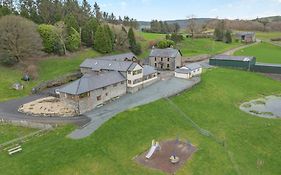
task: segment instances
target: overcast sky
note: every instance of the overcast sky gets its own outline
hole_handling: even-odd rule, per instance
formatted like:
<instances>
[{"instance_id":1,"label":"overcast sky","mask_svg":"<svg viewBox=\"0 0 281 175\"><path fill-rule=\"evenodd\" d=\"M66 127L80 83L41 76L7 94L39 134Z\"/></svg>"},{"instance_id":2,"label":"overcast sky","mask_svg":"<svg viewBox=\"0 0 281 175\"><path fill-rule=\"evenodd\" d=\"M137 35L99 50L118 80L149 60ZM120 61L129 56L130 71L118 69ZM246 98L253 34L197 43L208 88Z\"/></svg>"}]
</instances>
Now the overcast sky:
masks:
<instances>
[{"instance_id":1,"label":"overcast sky","mask_svg":"<svg viewBox=\"0 0 281 175\"><path fill-rule=\"evenodd\" d=\"M149 21L153 19L164 20L184 19L192 14L199 18L205 18L214 17L234 19L253 19L257 17L270 16L281 15L281 0L89 0L92 5L96 1L100 6L102 11L113 12L117 16L123 16L127 15L134 18L138 20L144 20Z\"/></svg>"}]
</instances>

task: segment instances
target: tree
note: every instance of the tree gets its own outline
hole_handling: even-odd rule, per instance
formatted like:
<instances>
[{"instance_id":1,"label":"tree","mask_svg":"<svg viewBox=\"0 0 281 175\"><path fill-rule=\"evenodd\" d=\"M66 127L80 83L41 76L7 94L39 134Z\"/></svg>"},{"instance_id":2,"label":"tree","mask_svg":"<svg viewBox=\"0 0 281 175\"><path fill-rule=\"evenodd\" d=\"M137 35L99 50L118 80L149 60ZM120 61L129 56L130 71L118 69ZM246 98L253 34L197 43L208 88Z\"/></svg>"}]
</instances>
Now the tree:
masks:
<instances>
[{"instance_id":1,"label":"tree","mask_svg":"<svg viewBox=\"0 0 281 175\"><path fill-rule=\"evenodd\" d=\"M56 30L55 26L51 25L43 24L38 26L38 31L43 41L43 45L44 49L43 50L48 53L56 53L57 51L57 44L59 43L59 39L57 33L56 35Z\"/></svg>"},{"instance_id":2,"label":"tree","mask_svg":"<svg viewBox=\"0 0 281 175\"><path fill-rule=\"evenodd\" d=\"M69 14L65 17L64 21L67 28L68 32L71 32L71 28L73 28L77 31L81 30L80 29L77 19L73 16L75 15Z\"/></svg>"},{"instance_id":3,"label":"tree","mask_svg":"<svg viewBox=\"0 0 281 175\"><path fill-rule=\"evenodd\" d=\"M259 19L258 17L257 21L263 25L263 32L266 32L266 28L267 26L270 22L267 18Z\"/></svg>"},{"instance_id":4,"label":"tree","mask_svg":"<svg viewBox=\"0 0 281 175\"><path fill-rule=\"evenodd\" d=\"M134 33L133 28L131 27L128 32L128 38L130 46L131 47L132 47L136 45L136 41Z\"/></svg>"},{"instance_id":5,"label":"tree","mask_svg":"<svg viewBox=\"0 0 281 175\"><path fill-rule=\"evenodd\" d=\"M92 47L94 42L94 35L97 30L98 26L98 23L96 19L95 18L91 18L90 20L86 22L87 23L83 26L82 30L82 34L81 38L83 43L88 47Z\"/></svg>"},{"instance_id":6,"label":"tree","mask_svg":"<svg viewBox=\"0 0 281 175\"><path fill-rule=\"evenodd\" d=\"M225 28L225 24L224 20L219 20L216 25L214 32L214 39L217 41L222 41L224 40Z\"/></svg>"},{"instance_id":7,"label":"tree","mask_svg":"<svg viewBox=\"0 0 281 175\"><path fill-rule=\"evenodd\" d=\"M22 62L26 57L33 56L41 51L42 47L42 41L38 32L36 25L32 22L26 19L19 16L10 15L6 16L0 18L0 55L1 61L7 63L7 64L15 62Z\"/></svg>"},{"instance_id":8,"label":"tree","mask_svg":"<svg viewBox=\"0 0 281 175\"><path fill-rule=\"evenodd\" d=\"M141 44L139 43L137 43L137 44L132 47L131 46L131 51L136 55L140 55L142 52Z\"/></svg>"},{"instance_id":9,"label":"tree","mask_svg":"<svg viewBox=\"0 0 281 175\"><path fill-rule=\"evenodd\" d=\"M196 33L197 27L198 25L196 19L194 15L192 15L189 17L188 24L188 31L191 35L192 38L194 38L194 34Z\"/></svg>"},{"instance_id":10,"label":"tree","mask_svg":"<svg viewBox=\"0 0 281 175\"><path fill-rule=\"evenodd\" d=\"M109 39L109 46L110 44L113 50L115 38L114 34L111 30L109 26L110 25L105 25L104 27L105 31L108 36L106 37L109 37L110 41Z\"/></svg>"},{"instance_id":11,"label":"tree","mask_svg":"<svg viewBox=\"0 0 281 175\"><path fill-rule=\"evenodd\" d=\"M68 32L68 37L66 39L66 49L71 52L78 50L80 46L80 40L81 42L80 34L72 27L71 26L69 33Z\"/></svg>"},{"instance_id":12,"label":"tree","mask_svg":"<svg viewBox=\"0 0 281 175\"><path fill-rule=\"evenodd\" d=\"M232 43L232 38L230 29L229 31L228 29L225 33L224 38L224 42L227 43Z\"/></svg>"},{"instance_id":13,"label":"tree","mask_svg":"<svg viewBox=\"0 0 281 175\"><path fill-rule=\"evenodd\" d=\"M112 45L110 45L111 41L111 40L108 34L105 30L103 26L99 26L95 34L94 46L95 50L97 50L99 52L104 53L108 53L112 52Z\"/></svg>"},{"instance_id":14,"label":"tree","mask_svg":"<svg viewBox=\"0 0 281 175\"><path fill-rule=\"evenodd\" d=\"M161 40L163 41L159 41L157 44L157 47L162 49L171 47L175 45L174 41L170 40Z\"/></svg>"},{"instance_id":15,"label":"tree","mask_svg":"<svg viewBox=\"0 0 281 175\"><path fill-rule=\"evenodd\" d=\"M101 13L99 5L95 2L94 7L94 14L98 22L100 22L102 19L102 13Z\"/></svg>"},{"instance_id":16,"label":"tree","mask_svg":"<svg viewBox=\"0 0 281 175\"><path fill-rule=\"evenodd\" d=\"M55 32L59 39L59 41L57 45L56 44L57 50L61 50L61 55L65 55L66 53L66 40L68 35L67 28L63 21L60 21L55 24L55 26L56 32ZM62 45L62 49L61 47Z\"/></svg>"}]
</instances>

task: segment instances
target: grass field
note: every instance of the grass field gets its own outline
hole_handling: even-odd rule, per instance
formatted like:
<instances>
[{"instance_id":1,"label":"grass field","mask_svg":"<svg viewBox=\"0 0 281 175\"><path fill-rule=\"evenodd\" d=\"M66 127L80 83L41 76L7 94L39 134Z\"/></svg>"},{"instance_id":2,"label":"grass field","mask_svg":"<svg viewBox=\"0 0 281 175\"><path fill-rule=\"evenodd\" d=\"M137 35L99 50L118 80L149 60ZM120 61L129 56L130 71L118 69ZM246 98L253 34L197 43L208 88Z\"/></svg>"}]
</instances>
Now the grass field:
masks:
<instances>
[{"instance_id":1,"label":"grass field","mask_svg":"<svg viewBox=\"0 0 281 175\"><path fill-rule=\"evenodd\" d=\"M203 54L209 54L213 55L216 54L220 54L224 52L233 48L238 47L242 44L240 43L236 43L234 42L230 44L228 44L221 42L217 42L212 39L194 39L194 40L186 38L182 43L178 44L178 46L176 47L180 48L181 52L182 52L183 56L193 56Z\"/></svg>"},{"instance_id":2,"label":"grass field","mask_svg":"<svg viewBox=\"0 0 281 175\"><path fill-rule=\"evenodd\" d=\"M184 41L183 41L176 46L179 50L180 49L184 57L193 56L204 54L219 54L231 49L237 47L241 45L241 43L238 43L226 44L222 42L217 42L211 39L195 39L185 38ZM165 39L165 35L163 34L146 33L140 32L138 35L142 37L143 39L141 43L143 48L147 48L144 52L140 57L143 58L147 57L149 54L148 43L151 41L157 41Z\"/></svg>"},{"instance_id":3,"label":"grass field","mask_svg":"<svg viewBox=\"0 0 281 175\"><path fill-rule=\"evenodd\" d=\"M0 90L0 101L3 101L28 95L31 91L32 87L39 83L43 81L54 79L62 75L79 69L79 66L85 58L95 57L99 55L98 53L90 49L88 50L80 51L68 57L51 57L47 59L45 58L38 62L39 78L36 80L29 83L24 83L25 87L24 91L16 91L11 88L12 84L16 82L20 82L23 75L21 71L15 68L8 68L0 65L0 85L1 83Z\"/></svg>"},{"instance_id":4,"label":"grass field","mask_svg":"<svg viewBox=\"0 0 281 175\"><path fill-rule=\"evenodd\" d=\"M260 43L257 45L252 46L241 50L235 53L235 55L239 55L254 56L257 58L257 62L272 63L274 63L281 64L281 47L277 46L268 43L262 42L264 43Z\"/></svg>"},{"instance_id":5,"label":"grass field","mask_svg":"<svg viewBox=\"0 0 281 175\"><path fill-rule=\"evenodd\" d=\"M17 138L20 137L27 135L35 131L37 130L35 129L27 128L23 127L19 127L6 124L1 124L0 122L0 144L4 143Z\"/></svg>"},{"instance_id":6,"label":"grass field","mask_svg":"<svg viewBox=\"0 0 281 175\"><path fill-rule=\"evenodd\" d=\"M281 38L281 32L257 32L256 35L257 38L263 40L269 40L273 38Z\"/></svg>"},{"instance_id":7,"label":"grass field","mask_svg":"<svg viewBox=\"0 0 281 175\"><path fill-rule=\"evenodd\" d=\"M218 139L226 141L224 147L211 138L199 134L187 119L179 114L165 99L121 113L105 124L91 136L82 140L72 140L65 137L74 127L62 127L46 135L23 144L23 152L11 157L0 152L0 164L1 174L9 175L19 174L23 175L50 174L58 175L69 174L97 174L102 175L106 174L123 175L127 174L134 175L159 175L163 173L145 168L136 164L132 159L137 155L148 149L152 139L162 140L175 138L188 139L199 149L188 162L177 174L182 175L188 174L201 175L230 175L259 174L266 175L281 174L281 154L280 150L281 140L280 136L281 126L281 120L273 120L254 117L239 110L239 106L242 102L257 98L261 96L281 93L280 87L281 83L270 79L258 74L240 71L217 68L203 73L202 82L192 90L170 99L197 124L213 133Z\"/></svg>"}]
</instances>

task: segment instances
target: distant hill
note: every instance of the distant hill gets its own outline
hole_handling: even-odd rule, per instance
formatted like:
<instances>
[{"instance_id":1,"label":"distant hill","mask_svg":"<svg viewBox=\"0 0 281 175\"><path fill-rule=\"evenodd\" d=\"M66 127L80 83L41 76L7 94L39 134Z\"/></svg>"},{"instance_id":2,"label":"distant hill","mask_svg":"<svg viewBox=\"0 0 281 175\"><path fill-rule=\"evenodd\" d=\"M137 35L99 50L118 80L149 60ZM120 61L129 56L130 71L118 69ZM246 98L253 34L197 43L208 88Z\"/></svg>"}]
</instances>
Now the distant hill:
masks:
<instances>
[{"instance_id":1,"label":"distant hill","mask_svg":"<svg viewBox=\"0 0 281 175\"><path fill-rule=\"evenodd\" d=\"M189 20L187 19L183 20L167 20L166 22L169 24L178 23L180 25L181 29L187 28ZM139 21L139 24L141 29L144 28L150 28L150 22L144 21ZM205 23L211 20L213 20L213 18L196 18L197 23L202 24L200 23Z\"/></svg>"},{"instance_id":2,"label":"distant hill","mask_svg":"<svg viewBox=\"0 0 281 175\"><path fill-rule=\"evenodd\" d=\"M258 19L265 20L268 20L270 22L281 22L281 16L271 16L269 17L264 17ZM257 19L253 20L256 21Z\"/></svg>"}]
</instances>

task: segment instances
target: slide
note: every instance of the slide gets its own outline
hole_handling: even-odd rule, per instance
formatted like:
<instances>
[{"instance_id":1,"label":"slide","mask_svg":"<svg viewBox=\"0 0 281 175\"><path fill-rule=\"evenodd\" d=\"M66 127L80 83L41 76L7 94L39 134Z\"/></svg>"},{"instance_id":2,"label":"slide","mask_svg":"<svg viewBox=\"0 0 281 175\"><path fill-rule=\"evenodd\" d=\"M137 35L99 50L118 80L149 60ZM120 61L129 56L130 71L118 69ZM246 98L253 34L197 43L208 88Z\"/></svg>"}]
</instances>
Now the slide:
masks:
<instances>
[{"instance_id":1,"label":"slide","mask_svg":"<svg viewBox=\"0 0 281 175\"><path fill-rule=\"evenodd\" d=\"M150 159L158 147L158 145L155 145L151 147L151 148L146 156L147 159Z\"/></svg>"}]
</instances>

